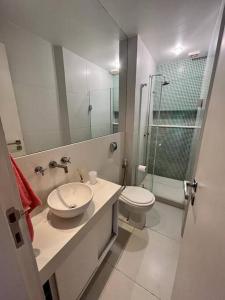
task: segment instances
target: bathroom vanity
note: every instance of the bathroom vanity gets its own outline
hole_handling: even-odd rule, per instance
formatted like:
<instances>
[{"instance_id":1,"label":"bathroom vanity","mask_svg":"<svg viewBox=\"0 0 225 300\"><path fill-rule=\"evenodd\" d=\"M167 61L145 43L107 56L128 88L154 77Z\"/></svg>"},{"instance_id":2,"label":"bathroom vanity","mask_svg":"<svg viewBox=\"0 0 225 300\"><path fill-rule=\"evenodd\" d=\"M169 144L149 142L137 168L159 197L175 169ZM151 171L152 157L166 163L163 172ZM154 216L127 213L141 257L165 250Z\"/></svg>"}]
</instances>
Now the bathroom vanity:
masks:
<instances>
[{"instance_id":1,"label":"bathroom vanity","mask_svg":"<svg viewBox=\"0 0 225 300\"><path fill-rule=\"evenodd\" d=\"M71 219L62 219L53 215L48 208L33 219L35 235L33 243L34 250L42 284L49 281L52 292L53 299L68 300L79 299L89 282L113 244L118 234L118 226L117 222L118 212L118 197L120 192L121 186L99 178L98 182L92 186L94 195L92 201L84 214Z\"/></svg>"}]
</instances>

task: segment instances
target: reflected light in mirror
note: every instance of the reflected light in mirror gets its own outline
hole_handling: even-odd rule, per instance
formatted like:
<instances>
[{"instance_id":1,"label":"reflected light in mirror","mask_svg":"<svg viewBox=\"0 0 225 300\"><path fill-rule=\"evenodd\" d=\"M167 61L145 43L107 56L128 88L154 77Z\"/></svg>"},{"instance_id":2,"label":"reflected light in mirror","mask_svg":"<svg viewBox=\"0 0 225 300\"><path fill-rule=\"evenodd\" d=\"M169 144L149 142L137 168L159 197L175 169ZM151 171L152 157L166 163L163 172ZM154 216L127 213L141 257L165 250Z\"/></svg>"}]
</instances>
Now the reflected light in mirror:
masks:
<instances>
[{"instance_id":1,"label":"reflected light in mirror","mask_svg":"<svg viewBox=\"0 0 225 300\"><path fill-rule=\"evenodd\" d=\"M111 74L115 74L114 75L119 73L120 68L120 64L119 59L116 59L111 65L112 67L110 71Z\"/></svg>"}]
</instances>

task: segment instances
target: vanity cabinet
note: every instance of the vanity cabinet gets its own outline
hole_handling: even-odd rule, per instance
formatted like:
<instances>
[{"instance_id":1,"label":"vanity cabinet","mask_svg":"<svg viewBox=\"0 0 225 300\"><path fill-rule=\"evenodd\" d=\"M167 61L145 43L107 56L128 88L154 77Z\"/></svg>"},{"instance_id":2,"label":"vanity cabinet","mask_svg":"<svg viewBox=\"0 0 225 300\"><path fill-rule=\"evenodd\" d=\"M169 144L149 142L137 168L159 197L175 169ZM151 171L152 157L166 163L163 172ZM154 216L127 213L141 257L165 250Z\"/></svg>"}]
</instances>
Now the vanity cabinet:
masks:
<instances>
[{"instance_id":1,"label":"vanity cabinet","mask_svg":"<svg viewBox=\"0 0 225 300\"><path fill-rule=\"evenodd\" d=\"M79 298L87 286L93 275L111 247L116 238L118 231L117 223L118 205L116 201L114 204L109 206L102 210L92 227L81 239L78 244L65 259L56 271L55 276L59 298L61 300L74 300Z\"/></svg>"}]
</instances>

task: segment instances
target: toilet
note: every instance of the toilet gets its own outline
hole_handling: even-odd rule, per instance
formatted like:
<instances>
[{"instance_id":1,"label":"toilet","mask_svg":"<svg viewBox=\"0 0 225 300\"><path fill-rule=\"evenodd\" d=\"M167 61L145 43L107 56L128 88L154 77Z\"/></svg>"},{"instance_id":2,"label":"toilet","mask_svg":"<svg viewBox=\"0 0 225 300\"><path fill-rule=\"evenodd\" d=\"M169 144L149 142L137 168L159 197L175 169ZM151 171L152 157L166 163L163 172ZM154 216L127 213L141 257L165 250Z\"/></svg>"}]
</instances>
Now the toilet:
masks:
<instances>
[{"instance_id":1,"label":"toilet","mask_svg":"<svg viewBox=\"0 0 225 300\"><path fill-rule=\"evenodd\" d=\"M119 202L120 212L127 220L129 224L140 229L144 229L146 222L146 214L153 206L155 202L155 196L148 190L141 187L135 186L126 186L124 190L122 192L119 198Z\"/></svg>"}]
</instances>

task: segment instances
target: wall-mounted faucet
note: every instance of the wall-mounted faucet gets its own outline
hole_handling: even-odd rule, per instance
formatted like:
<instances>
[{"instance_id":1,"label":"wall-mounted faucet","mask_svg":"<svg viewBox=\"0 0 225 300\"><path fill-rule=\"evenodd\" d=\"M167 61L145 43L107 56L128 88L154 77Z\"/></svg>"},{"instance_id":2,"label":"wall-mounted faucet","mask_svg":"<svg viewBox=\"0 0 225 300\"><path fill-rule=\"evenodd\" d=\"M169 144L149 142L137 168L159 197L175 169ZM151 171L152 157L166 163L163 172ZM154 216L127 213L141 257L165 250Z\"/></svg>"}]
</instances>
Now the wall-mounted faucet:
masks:
<instances>
[{"instance_id":1,"label":"wall-mounted faucet","mask_svg":"<svg viewBox=\"0 0 225 300\"><path fill-rule=\"evenodd\" d=\"M44 176L45 172L46 168L45 170L42 166L36 166L34 170L34 171L37 175L40 174L43 176Z\"/></svg>"},{"instance_id":2,"label":"wall-mounted faucet","mask_svg":"<svg viewBox=\"0 0 225 300\"><path fill-rule=\"evenodd\" d=\"M59 164L55 161L50 161L49 164L49 168L63 168L65 173L68 173L68 166L67 165Z\"/></svg>"},{"instance_id":3,"label":"wall-mounted faucet","mask_svg":"<svg viewBox=\"0 0 225 300\"><path fill-rule=\"evenodd\" d=\"M65 156L61 158L61 163L66 164L72 163L71 162L71 161L70 157L67 157Z\"/></svg>"}]
</instances>

